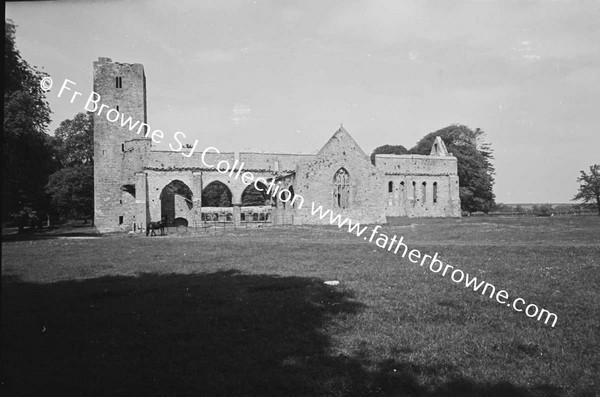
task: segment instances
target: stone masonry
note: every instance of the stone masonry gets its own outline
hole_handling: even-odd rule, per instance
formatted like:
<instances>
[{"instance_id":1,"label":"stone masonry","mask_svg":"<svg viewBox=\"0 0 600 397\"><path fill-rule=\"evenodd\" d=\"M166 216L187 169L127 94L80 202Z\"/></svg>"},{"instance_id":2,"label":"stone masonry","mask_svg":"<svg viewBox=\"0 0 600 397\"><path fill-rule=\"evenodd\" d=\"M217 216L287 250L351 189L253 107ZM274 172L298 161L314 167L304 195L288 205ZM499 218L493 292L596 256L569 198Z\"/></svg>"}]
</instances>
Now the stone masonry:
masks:
<instances>
[{"instance_id":1,"label":"stone masonry","mask_svg":"<svg viewBox=\"0 0 600 397\"><path fill-rule=\"evenodd\" d=\"M201 159L202 148L188 158L178 152L153 150L151 139L144 137L145 130L130 130L96 112L94 116L94 175L95 225L102 232L144 229L149 221L166 220L191 225L214 221L226 222L238 225L244 222L265 222L277 224L312 224L329 223L329 216L323 220L311 214L312 203L361 223L386 223L387 216L428 217L460 217L460 206L456 158L447 152L442 140L436 139L430 155L376 155L375 166L345 129L341 126L316 155L298 154L237 152L207 153L204 164ZM94 64L94 91L100 95L104 104L133 119L146 124L146 82L143 65L116 63L107 58L100 58ZM291 192L291 197L276 195L258 207L244 201L244 191L252 187L205 164L214 165L225 159L230 164L244 164L243 169L273 185ZM226 208L208 207L202 203L202 193L212 182L231 192L231 206Z\"/></svg>"}]
</instances>

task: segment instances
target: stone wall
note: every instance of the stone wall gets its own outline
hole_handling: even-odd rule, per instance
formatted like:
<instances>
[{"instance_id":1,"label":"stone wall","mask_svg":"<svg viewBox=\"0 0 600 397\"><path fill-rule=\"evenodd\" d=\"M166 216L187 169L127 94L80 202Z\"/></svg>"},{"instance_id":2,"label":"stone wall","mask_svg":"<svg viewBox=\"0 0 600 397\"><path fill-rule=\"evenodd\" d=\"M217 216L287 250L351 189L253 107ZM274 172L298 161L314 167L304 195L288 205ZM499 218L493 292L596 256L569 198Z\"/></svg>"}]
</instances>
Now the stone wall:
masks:
<instances>
[{"instance_id":1,"label":"stone wall","mask_svg":"<svg viewBox=\"0 0 600 397\"><path fill-rule=\"evenodd\" d=\"M215 167L207 167L202 161L202 149L198 149L192 156L186 157L179 152L169 151L162 151L152 150L149 155L146 165L147 168L160 169L173 169L190 168L201 169L216 168L219 161L226 160L231 167L235 164L235 160L238 159L238 165L244 163L243 169L249 171L258 171L281 172L295 170L296 166L311 160L315 155L299 154L257 153L245 152L227 152L217 153L213 151L207 152L205 156L205 163Z\"/></svg>"},{"instance_id":2,"label":"stone wall","mask_svg":"<svg viewBox=\"0 0 600 397\"><path fill-rule=\"evenodd\" d=\"M460 216L460 204L458 195L457 159L452 156L402 155L376 155L376 167L385 172L386 204L386 215L391 216L426 217L449 217Z\"/></svg>"},{"instance_id":3,"label":"stone wall","mask_svg":"<svg viewBox=\"0 0 600 397\"><path fill-rule=\"evenodd\" d=\"M456 209L457 202L454 199L458 193L457 177L453 176L397 175L386 175L386 216L393 216L424 217L445 217L460 216L460 205L458 202L458 213ZM392 192L390 192L390 181L391 183Z\"/></svg>"},{"instance_id":4,"label":"stone wall","mask_svg":"<svg viewBox=\"0 0 600 397\"><path fill-rule=\"evenodd\" d=\"M344 129L340 128L315 157L314 161L304 166L299 166L296 171L295 192L303 196L305 200L303 208L297 211L299 224L328 224L329 217L322 220L317 216L311 215L311 201L317 206L322 205L324 209L331 209L335 214L339 213L344 217L348 217L355 221L363 223L385 223L385 192L383 186L383 173L371 164L369 158ZM334 176L342 167L349 173L350 194L347 208L339 208L334 199Z\"/></svg>"},{"instance_id":5,"label":"stone wall","mask_svg":"<svg viewBox=\"0 0 600 397\"><path fill-rule=\"evenodd\" d=\"M127 153L125 149L125 142L131 139L131 132L122 128L118 122L111 122L105 117L110 108L142 122L146 122L146 98L144 70L142 64L126 64L113 62L107 58L100 58L94 64L94 91L101 96L100 103L93 117L94 127L94 191L95 225L102 232L130 229L130 222L124 218L131 218L135 212L130 209L130 203L124 204L122 198L122 186L128 184L135 184L135 172L140 171L149 146L149 140L144 140L127 146ZM99 115L101 103L107 105Z\"/></svg>"},{"instance_id":6,"label":"stone wall","mask_svg":"<svg viewBox=\"0 0 600 397\"><path fill-rule=\"evenodd\" d=\"M375 164L377 168L388 174L398 174L405 175L409 174L418 175L457 175L457 159L453 156L439 156L417 155L375 155Z\"/></svg>"}]
</instances>

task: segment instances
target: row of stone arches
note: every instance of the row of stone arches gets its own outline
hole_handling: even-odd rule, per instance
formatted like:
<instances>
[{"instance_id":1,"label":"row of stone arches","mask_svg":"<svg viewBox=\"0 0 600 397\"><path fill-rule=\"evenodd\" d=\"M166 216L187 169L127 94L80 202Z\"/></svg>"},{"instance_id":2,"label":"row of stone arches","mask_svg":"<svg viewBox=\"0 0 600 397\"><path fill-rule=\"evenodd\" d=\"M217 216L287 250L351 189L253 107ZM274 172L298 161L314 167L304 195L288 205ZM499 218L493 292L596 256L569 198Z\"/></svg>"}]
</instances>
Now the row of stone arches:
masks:
<instances>
[{"instance_id":1,"label":"row of stone arches","mask_svg":"<svg viewBox=\"0 0 600 397\"><path fill-rule=\"evenodd\" d=\"M398 205L402 205L406 199L410 200L415 205L419 202L422 204L437 204L439 200L439 185L437 181L433 181L431 189L431 194L428 196L428 185L427 181L422 181L419 185L416 181L412 181L411 186L411 192L407 192L406 186L404 181L400 181L396 186L393 181L388 181L388 206Z\"/></svg>"},{"instance_id":2,"label":"row of stone arches","mask_svg":"<svg viewBox=\"0 0 600 397\"><path fill-rule=\"evenodd\" d=\"M212 181L203 188L201 200L203 210L199 211L194 209L194 197L191 188L185 183L180 180L173 180L163 188L159 196L160 204L160 217L170 225L176 220L196 218L203 222L234 222L233 210L234 204L232 191L226 184L220 181ZM271 208L280 206L284 209L291 209L295 206L292 201L295 195L293 187L290 186L278 196L280 200L267 193L268 187L263 183L257 181L256 186L252 183L244 189L239 199L240 204L239 221L244 222L272 222Z\"/></svg>"}]
</instances>

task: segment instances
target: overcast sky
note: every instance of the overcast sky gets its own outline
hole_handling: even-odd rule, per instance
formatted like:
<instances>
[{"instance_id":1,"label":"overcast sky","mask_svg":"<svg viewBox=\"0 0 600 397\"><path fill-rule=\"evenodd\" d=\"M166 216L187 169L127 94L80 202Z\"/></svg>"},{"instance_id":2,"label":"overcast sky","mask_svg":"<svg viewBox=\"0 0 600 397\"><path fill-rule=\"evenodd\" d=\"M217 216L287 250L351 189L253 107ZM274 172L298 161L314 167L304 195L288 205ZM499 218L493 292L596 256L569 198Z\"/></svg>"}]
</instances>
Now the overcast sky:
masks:
<instances>
[{"instance_id":1,"label":"overcast sky","mask_svg":"<svg viewBox=\"0 0 600 397\"><path fill-rule=\"evenodd\" d=\"M533 1L362 1L196 1L27 2L6 4L6 17L17 24L17 46L25 60L49 73L56 83L70 78L86 96L92 89L92 61L104 56L120 63L143 63L147 79L148 123L170 135L179 130L185 132L190 143L199 138L199 147L214 146L226 150L315 153L342 124L367 153L383 144L401 144L409 148L428 133L457 122L485 130L495 154L497 202L568 202L576 192L578 171L600 161L600 1L537 2ZM47 94L53 113L52 132L62 120L82 111L82 105L71 104L54 91Z\"/></svg>"}]
</instances>

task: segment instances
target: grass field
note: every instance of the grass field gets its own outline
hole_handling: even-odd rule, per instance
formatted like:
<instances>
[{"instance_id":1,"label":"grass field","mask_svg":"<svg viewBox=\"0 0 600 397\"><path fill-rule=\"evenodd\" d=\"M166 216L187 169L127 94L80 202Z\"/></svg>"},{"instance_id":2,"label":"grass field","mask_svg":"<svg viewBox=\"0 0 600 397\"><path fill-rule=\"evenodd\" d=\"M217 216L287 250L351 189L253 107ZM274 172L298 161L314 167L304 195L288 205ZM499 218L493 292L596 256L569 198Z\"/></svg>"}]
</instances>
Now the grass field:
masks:
<instances>
[{"instance_id":1,"label":"grass field","mask_svg":"<svg viewBox=\"0 0 600 397\"><path fill-rule=\"evenodd\" d=\"M380 231L405 237L406 244L427 254L438 252L442 260L526 300L557 314L558 320L554 328L518 312L343 231L322 227L267 228L151 238L127 235L85 239L40 235L26 239L4 238L2 246L2 395L161 396L181 395L264 396L348 396L357 395L416 396L599 396L600 388L600 216L536 218L397 219ZM337 286L324 285L325 280L340 280Z\"/></svg>"}]
</instances>

